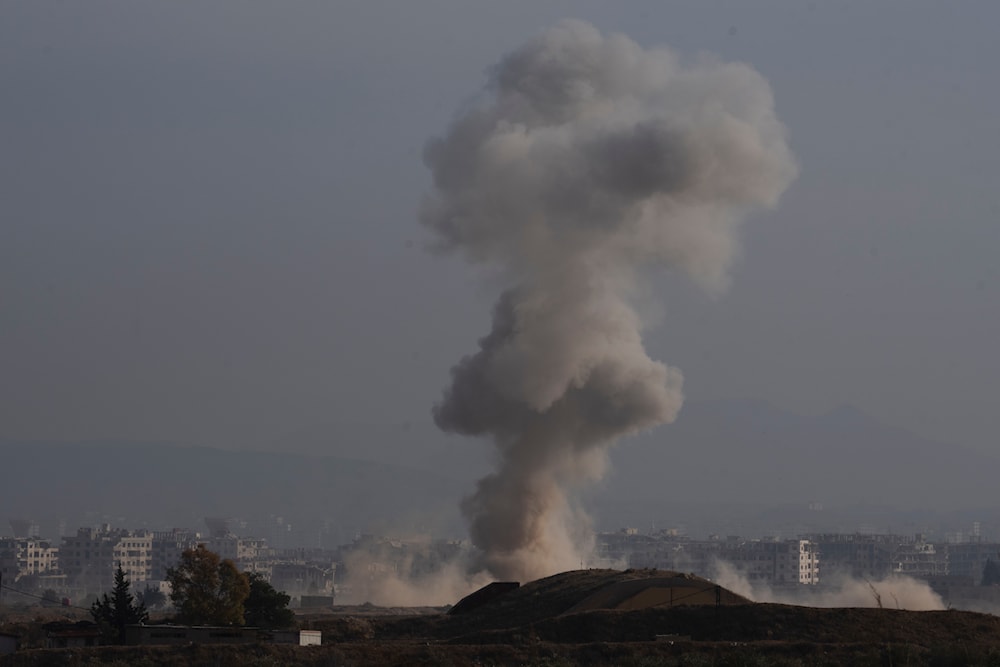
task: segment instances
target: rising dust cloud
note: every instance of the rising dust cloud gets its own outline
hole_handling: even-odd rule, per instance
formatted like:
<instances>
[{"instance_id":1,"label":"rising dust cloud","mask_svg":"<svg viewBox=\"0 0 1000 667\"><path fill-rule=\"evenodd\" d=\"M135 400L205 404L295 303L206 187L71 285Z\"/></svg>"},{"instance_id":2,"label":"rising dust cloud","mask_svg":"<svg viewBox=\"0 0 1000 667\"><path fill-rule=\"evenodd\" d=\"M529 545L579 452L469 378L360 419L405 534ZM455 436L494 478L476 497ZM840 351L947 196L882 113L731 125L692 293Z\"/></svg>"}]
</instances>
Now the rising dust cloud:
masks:
<instances>
[{"instance_id":1,"label":"rising dust cloud","mask_svg":"<svg viewBox=\"0 0 1000 667\"><path fill-rule=\"evenodd\" d=\"M412 561L408 560L393 564L392 570L376 566L371 562L369 554L358 552L347 556L344 563L348 574L344 584L345 592L338 599L339 604L356 604L369 603L380 606L392 607L396 606L405 607L442 606L451 605L471 592L489 583L492 579L486 571L470 572L468 565L461 557L447 562L434 571L415 575Z\"/></svg>"},{"instance_id":2,"label":"rising dust cloud","mask_svg":"<svg viewBox=\"0 0 1000 667\"><path fill-rule=\"evenodd\" d=\"M917 611L942 610L946 607L941 597L931 589L928 583L903 575L894 575L874 581L842 575L824 576L822 587L801 587L794 589L775 589L759 583L751 582L731 565L721 560L714 564L713 580L722 586L756 602L769 602L817 607L879 607Z\"/></svg>"},{"instance_id":3,"label":"rising dust cloud","mask_svg":"<svg viewBox=\"0 0 1000 667\"><path fill-rule=\"evenodd\" d=\"M644 49L622 34L603 35L588 23L567 19L505 57L492 70L480 103L456 117L444 136L430 141L424 153L434 185L421 204L420 221L432 232L437 250L460 254L505 286L494 305L492 330L479 341L479 351L458 361L443 397L433 410L436 424L446 432L490 438L498 454L497 471L481 479L462 507L477 554L456 585L444 572L435 586L471 591L484 577L528 581L586 563L594 537L588 516L572 502L577 488L604 475L608 450L619 438L674 421L683 401L681 372L649 357L642 343L642 319L635 305L643 295L645 273L658 268L678 269L713 294L725 289L738 248L737 224L751 211L772 207L798 173L767 82L751 66L704 57L687 65L666 48ZM408 599L428 585L397 578L370 594Z\"/></svg>"},{"instance_id":4,"label":"rising dust cloud","mask_svg":"<svg viewBox=\"0 0 1000 667\"><path fill-rule=\"evenodd\" d=\"M481 558L478 566L498 578L525 581L576 567L585 559L592 533L588 518L572 503L574 489L603 475L608 450L619 438L673 421L683 401L681 372L647 356L641 339L642 321L636 309L644 272L657 267L678 268L712 293L724 289L738 248L737 225L748 212L772 206L798 173L766 81L750 66L704 58L687 66L665 48L644 49L622 34L603 35L588 23L569 20L559 24L502 59L492 70L482 103L456 118L444 136L430 142L424 155L435 185L422 203L420 218L442 250L455 252L499 275L506 287L495 303L492 330L479 341L479 351L459 361L433 417L443 431L491 438L500 457L496 471L480 480L462 507Z\"/></svg>"}]
</instances>

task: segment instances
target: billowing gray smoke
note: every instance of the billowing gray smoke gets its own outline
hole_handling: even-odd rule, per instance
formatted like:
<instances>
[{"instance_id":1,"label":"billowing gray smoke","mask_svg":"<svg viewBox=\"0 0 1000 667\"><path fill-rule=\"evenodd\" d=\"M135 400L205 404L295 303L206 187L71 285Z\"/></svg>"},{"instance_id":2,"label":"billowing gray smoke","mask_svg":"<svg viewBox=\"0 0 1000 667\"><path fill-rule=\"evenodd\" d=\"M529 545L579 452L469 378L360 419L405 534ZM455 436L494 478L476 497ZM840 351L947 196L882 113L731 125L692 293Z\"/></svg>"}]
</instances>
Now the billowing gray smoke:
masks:
<instances>
[{"instance_id":1,"label":"billowing gray smoke","mask_svg":"<svg viewBox=\"0 0 1000 667\"><path fill-rule=\"evenodd\" d=\"M685 67L666 49L645 50L623 35L604 36L587 23L566 20L503 59L493 71L485 102L456 119L445 137L430 142L424 157L434 176L434 191L424 200L420 216L445 249L461 250L469 260L499 270L509 286L495 305L492 331L452 371L452 383L433 412L438 426L446 431L493 438L500 455L499 469L482 480L463 506L475 545L482 550L485 567L498 577L526 580L578 565L590 530L586 518L570 502L573 487L602 475L608 449L618 438L674 420L682 402L681 372L649 358L641 341L641 322L634 308L638 279L644 267L679 267L711 291L723 289L737 248L736 225L748 210L773 206L797 173L765 79L747 65L706 60Z\"/></svg>"}]
</instances>

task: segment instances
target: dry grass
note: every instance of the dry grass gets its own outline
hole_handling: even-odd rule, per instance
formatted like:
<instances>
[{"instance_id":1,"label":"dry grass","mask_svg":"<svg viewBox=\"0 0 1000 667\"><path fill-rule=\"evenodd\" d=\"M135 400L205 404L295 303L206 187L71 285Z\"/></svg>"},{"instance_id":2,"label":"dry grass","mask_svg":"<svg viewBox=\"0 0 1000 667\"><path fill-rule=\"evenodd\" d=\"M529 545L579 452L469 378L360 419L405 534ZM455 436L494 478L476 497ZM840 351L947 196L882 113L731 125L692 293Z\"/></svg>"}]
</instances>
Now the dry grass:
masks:
<instances>
[{"instance_id":1,"label":"dry grass","mask_svg":"<svg viewBox=\"0 0 1000 667\"><path fill-rule=\"evenodd\" d=\"M452 616L442 613L410 613L366 607L358 613L301 615L301 624L324 632L323 647L270 646L107 647L82 650L30 650L0 659L0 667L86 666L103 664L148 666L207 665L242 667L357 665L532 665L551 667L575 665L615 665L620 667L866 665L1000 665L1000 617L960 611L917 612L888 609L823 609L772 604L711 605L571 611L576 605L610 587L609 604L642 588L641 583L621 586L621 582L663 579L663 572L597 570L562 574L528 584L466 615ZM690 640L656 641L655 636L669 634Z\"/></svg>"}]
</instances>

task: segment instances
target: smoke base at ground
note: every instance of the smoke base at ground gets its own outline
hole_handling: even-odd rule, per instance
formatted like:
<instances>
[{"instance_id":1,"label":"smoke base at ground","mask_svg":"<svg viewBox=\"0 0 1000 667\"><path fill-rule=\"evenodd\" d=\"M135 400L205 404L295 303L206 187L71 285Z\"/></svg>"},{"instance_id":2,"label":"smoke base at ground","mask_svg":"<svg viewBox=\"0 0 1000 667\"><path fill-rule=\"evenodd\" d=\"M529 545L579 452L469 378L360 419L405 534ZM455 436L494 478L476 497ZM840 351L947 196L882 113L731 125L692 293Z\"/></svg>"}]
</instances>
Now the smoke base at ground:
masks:
<instances>
[{"instance_id":1,"label":"smoke base at ground","mask_svg":"<svg viewBox=\"0 0 1000 667\"><path fill-rule=\"evenodd\" d=\"M487 573L472 566L471 554L465 550L449 555L427 568L426 563L433 553L433 547L429 542L392 558L378 557L364 550L349 551L343 555L342 581L338 586L337 604L353 605L366 603L386 607L451 606L465 596L490 582L491 578Z\"/></svg>"},{"instance_id":2,"label":"smoke base at ground","mask_svg":"<svg viewBox=\"0 0 1000 667\"><path fill-rule=\"evenodd\" d=\"M792 588L773 587L761 582L752 582L742 573L729 563L722 561L715 561L711 578L720 585L755 602L768 602L817 607L879 607L917 611L942 610L946 608L942 598L925 582L903 575L894 575L876 580L852 577L840 574L834 574L823 579L820 584L796 586Z\"/></svg>"}]
</instances>

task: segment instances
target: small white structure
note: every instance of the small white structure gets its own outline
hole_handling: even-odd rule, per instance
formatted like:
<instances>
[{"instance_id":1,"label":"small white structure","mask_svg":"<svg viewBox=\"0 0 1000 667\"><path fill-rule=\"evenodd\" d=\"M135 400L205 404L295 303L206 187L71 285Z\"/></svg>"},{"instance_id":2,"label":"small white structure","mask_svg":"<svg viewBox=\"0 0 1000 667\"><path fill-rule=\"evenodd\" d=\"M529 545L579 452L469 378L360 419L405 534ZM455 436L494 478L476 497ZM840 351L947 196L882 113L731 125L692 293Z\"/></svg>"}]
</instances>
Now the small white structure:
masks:
<instances>
[{"instance_id":1,"label":"small white structure","mask_svg":"<svg viewBox=\"0 0 1000 667\"><path fill-rule=\"evenodd\" d=\"M322 632L315 630L289 630L287 631L275 631L272 636L272 642L278 644L296 644L300 646L318 645L322 645Z\"/></svg>"},{"instance_id":2,"label":"small white structure","mask_svg":"<svg viewBox=\"0 0 1000 667\"><path fill-rule=\"evenodd\" d=\"M321 631L313 630L301 630L299 633L299 646L316 645L322 645L322 635Z\"/></svg>"}]
</instances>

